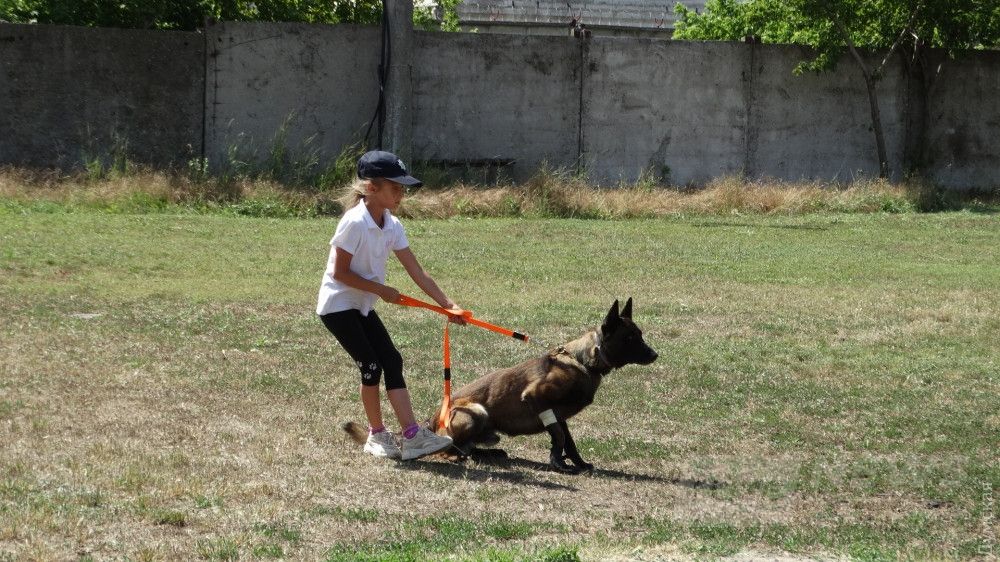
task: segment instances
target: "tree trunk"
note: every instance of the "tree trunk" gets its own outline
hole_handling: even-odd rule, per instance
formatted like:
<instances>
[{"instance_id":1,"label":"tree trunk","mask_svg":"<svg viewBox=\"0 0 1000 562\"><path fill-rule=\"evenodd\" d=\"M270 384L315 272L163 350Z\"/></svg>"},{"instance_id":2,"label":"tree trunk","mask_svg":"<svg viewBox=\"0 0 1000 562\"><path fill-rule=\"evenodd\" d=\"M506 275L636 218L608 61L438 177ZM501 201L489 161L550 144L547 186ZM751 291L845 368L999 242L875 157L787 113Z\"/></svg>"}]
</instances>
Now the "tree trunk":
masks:
<instances>
[{"instance_id":1,"label":"tree trunk","mask_svg":"<svg viewBox=\"0 0 1000 562\"><path fill-rule=\"evenodd\" d=\"M864 75L870 103L872 124L876 140L877 153L879 162L879 177L883 179L889 179L889 166L885 141L881 120L878 98L876 89L877 83L876 79L866 71Z\"/></svg>"},{"instance_id":2,"label":"tree trunk","mask_svg":"<svg viewBox=\"0 0 1000 562\"><path fill-rule=\"evenodd\" d=\"M881 73L881 67L874 71L870 69L856 48L847 30L839 19L834 21L840 31L845 42L862 72L867 88L871 110L872 128L876 138L876 145L879 164L879 178L889 179L889 167L878 101L876 86ZM898 40L890 51L890 55L898 46Z\"/></svg>"},{"instance_id":3,"label":"tree trunk","mask_svg":"<svg viewBox=\"0 0 1000 562\"><path fill-rule=\"evenodd\" d=\"M911 51L904 54L904 69L907 73L908 83L907 128L904 160L908 173L922 175L930 164L927 146L927 132L930 122L930 110L931 98L937 78L941 71L941 63L934 66L927 48L923 42L918 40Z\"/></svg>"}]
</instances>

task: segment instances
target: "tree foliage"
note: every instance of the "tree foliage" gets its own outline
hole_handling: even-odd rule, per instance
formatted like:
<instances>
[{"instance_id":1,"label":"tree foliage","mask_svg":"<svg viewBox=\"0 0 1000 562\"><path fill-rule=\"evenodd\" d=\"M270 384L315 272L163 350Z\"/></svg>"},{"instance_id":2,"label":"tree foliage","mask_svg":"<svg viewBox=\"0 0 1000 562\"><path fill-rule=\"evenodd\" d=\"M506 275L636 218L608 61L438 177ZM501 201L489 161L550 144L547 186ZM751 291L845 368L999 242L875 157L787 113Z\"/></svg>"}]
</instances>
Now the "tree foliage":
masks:
<instances>
[{"instance_id":1,"label":"tree foliage","mask_svg":"<svg viewBox=\"0 0 1000 562\"><path fill-rule=\"evenodd\" d=\"M204 26L205 20L241 21L378 24L382 14L382 0L0 0L0 21L19 23L35 23L126 28L192 30ZM426 8L414 8L414 24L423 29L457 30L456 7L458 0L440 0L437 14Z\"/></svg>"},{"instance_id":2,"label":"tree foliage","mask_svg":"<svg viewBox=\"0 0 1000 562\"><path fill-rule=\"evenodd\" d=\"M457 6L464 0L437 0L438 7L436 11L429 8L414 8L414 23L416 27L426 30L436 30L454 32L460 31L459 20L457 10Z\"/></svg>"},{"instance_id":3,"label":"tree foliage","mask_svg":"<svg viewBox=\"0 0 1000 562\"><path fill-rule=\"evenodd\" d=\"M678 4L675 9L678 18L673 38L692 40L743 40L750 36L763 42L807 45L816 49L816 57L800 66L798 70L826 70L833 66L845 48L852 44L856 47L875 50L892 48L897 42L908 51L929 47L937 47L952 51L1000 47L1000 4L994 0L709 0L701 13Z\"/></svg>"},{"instance_id":4,"label":"tree foliage","mask_svg":"<svg viewBox=\"0 0 1000 562\"><path fill-rule=\"evenodd\" d=\"M797 65L795 72L828 70L835 66L846 49L859 68L867 89L871 111L871 117L881 177L889 177L890 171L876 85L890 60L898 53L903 56L904 68L919 90L920 118L926 121L927 99L941 67L929 63L928 48L942 48L952 55L962 50L1000 47L1000 4L995 0L708 0L704 13L699 13L678 4L675 10L678 16L674 37L678 39L703 40L744 40L807 45L814 49L814 57ZM926 140L919 130L904 159L911 170L919 170L923 164ZM861 53L863 49L885 54L879 62Z\"/></svg>"}]
</instances>

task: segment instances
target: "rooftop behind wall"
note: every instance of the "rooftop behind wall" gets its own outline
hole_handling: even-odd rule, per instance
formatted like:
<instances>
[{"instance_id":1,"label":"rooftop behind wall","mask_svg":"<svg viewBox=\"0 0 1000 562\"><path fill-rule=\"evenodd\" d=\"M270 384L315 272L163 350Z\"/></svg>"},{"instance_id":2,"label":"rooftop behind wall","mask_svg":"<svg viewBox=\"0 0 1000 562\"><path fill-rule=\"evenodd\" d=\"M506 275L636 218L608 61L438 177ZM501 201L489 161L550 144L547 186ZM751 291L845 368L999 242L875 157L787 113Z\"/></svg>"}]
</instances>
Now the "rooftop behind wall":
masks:
<instances>
[{"instance_id":1,"label":"rooftop behind wall","mask_svg":"<svg viewBox=\"0 0 1000 562\"><path fill-rule=\"evenodd\" d=\"M662 28L672 28L675 20L674 7L676 3L662 0L637 0L572 2L543 0L480 0L462 2L458 7L459 20L464 25L488 24L529 25L534 24L567 25L575 18L590 26L626 27L651 29ZM689 0L681 3L690 8L699 9L704 7L704 0Z\"/></svg>"}]
</instances>

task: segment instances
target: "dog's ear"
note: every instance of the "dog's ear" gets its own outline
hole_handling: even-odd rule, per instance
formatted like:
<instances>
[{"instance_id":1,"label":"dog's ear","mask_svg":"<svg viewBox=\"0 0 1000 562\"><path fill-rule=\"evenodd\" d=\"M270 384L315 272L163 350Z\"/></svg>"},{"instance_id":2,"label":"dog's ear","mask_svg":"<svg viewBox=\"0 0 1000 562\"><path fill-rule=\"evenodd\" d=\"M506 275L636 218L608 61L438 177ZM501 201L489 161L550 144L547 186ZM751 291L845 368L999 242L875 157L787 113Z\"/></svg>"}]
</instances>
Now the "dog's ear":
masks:
<instances>
[{"instance_id":1,"label":"dog's ear","mask_svg":"<svg viewBox=\"0 0 1000 562\"><path fill-rule=\"evenodd\" d=\"M619 301L616 299L603 322L602 327L606 331L616 326L620 322Z\"/></svg>"},{"instance_id":2,"label":"dog's ear","mask_svg":"<svg viewBox=\"0 0 1000 562\"><path fill-rule=\"evenodd\" d=\"M631 319L632 317L632 299L630 296L621 312L620 316L624 318Z\"/></svg>"}]
</instances>

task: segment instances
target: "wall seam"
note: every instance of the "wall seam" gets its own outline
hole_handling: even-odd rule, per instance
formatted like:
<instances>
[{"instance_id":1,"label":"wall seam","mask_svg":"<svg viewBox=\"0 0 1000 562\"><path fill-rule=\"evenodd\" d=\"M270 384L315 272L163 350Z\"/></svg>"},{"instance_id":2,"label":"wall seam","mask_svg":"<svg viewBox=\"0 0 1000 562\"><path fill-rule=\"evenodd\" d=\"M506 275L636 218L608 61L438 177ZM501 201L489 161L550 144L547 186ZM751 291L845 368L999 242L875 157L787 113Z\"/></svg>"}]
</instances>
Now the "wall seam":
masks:
<instances>
[{"instance_id":1,"label":"wall seam","mask_svg":"<svg viewBox=\"0 0 1000 562\"><path fill-rule=\"evenodd\" d=\"M752 180L756 174L755 165L755 145L757 138L755 131L756 124L754 117L755 95L755 75L757 46L755 41L750 41L749 46L748 66L745 76L745 93L744 104L745 108L743 176L745 180Z\"/></svg>"},{"instance_id":2,"label":"wall seam","mask_svg":"<svg viewBox=\"0 0 1000 562\"><path fill-rule=\"evenodd\" d=\"M207 158L206 151L207 141L206 139L208 126L207 119L208 112L207 107L208 101L207 97L208 93L208 51L209 47L208 30L207 21L203 29L203 61L202 74L203 80L202 87L202 120L201 143L199 169L202 169Z\"/></svg>"},{"instance_id":3,"label":"wall seam","mask_svg":"<svg viewBox=\"0 0 1000 562\"><path fill-rule=\"evenodd\" d=\"M585 39L581 38L579 40L580 47L579 66L579 98L578 102L577 143L576 169L578 174L582 172L584 167L584 131L583 126L584 104L584 91L585 75L587 67L586 61L587 57L587 43Z\"/></svg>"}]
</instances>

